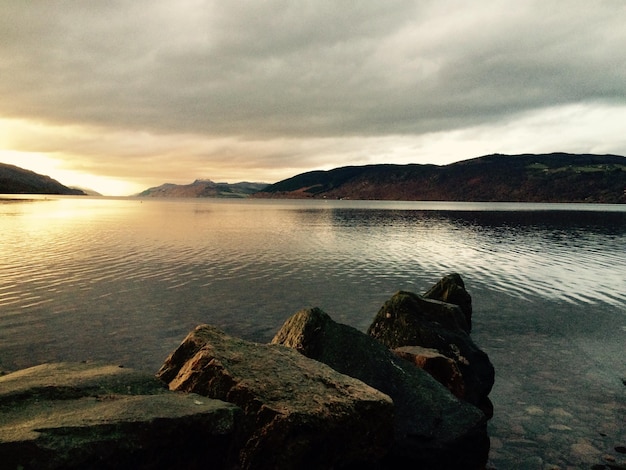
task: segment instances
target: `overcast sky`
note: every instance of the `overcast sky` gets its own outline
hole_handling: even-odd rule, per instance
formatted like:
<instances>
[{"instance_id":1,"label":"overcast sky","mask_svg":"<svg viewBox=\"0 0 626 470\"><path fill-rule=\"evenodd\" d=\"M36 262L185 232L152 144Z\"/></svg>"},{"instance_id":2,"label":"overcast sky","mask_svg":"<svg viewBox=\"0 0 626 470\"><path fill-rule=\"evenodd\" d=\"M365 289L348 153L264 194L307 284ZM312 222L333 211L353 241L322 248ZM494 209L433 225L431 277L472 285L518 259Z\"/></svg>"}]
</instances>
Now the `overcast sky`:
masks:
<instances>
[{"instance_id":1,"label":"overcast sky","mask_svg":"<svg viewBox=\"0 0 626 470\"><path fill-rule=\"evenodd\" d=\"M214 0L0 0L0 161L50 175L65 184L86 186L111 195L126 195L167 182L184 184L200 178L231 182L244 181L274 182L305 171L371 163L448 163L491 153L587 152L626 155L626 2L622 0L483 0L476 2L445 0L364 0L360 1Z\"/></svg>"}]
</instances>

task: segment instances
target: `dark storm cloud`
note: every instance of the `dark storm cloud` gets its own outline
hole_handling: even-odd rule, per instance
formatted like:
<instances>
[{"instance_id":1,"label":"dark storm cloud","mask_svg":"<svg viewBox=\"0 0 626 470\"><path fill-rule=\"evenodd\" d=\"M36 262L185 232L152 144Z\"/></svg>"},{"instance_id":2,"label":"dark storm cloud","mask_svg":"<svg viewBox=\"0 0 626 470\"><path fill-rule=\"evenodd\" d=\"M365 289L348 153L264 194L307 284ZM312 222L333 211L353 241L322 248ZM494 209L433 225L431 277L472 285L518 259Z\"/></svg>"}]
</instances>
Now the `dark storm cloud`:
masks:
<instances>
[{"instance_id":1,"label":"dark storm cloud","mask_svg":"<svg viewBox=\"0 0 626 470\"><path fill-rule=\"evenodd\" d=\"M124 129L145 129L159 133L180 132L257 137L413 134L480 125L523 111L580 102L624 103L626 95L625 7L621 1L467 2L445 1L333 2L253 1L109 2L44 1L4 2L0 30L2 112L5 116L42 119L50 122L94 125Z\"/></svg>"}]
</instances>

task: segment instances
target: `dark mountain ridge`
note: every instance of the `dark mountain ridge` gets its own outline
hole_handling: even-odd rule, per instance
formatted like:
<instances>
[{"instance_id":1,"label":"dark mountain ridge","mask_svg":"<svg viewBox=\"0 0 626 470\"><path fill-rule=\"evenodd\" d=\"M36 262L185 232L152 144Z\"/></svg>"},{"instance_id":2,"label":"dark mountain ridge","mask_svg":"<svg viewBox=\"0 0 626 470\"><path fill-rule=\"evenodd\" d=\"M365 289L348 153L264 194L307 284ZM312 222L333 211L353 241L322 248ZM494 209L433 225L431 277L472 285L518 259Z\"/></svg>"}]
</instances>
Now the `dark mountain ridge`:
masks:
<instances>
[{"instance_id":1,"label":"dark mountain ridge","mask_svg":"<svg viewBox=\"0 0 626 470\"><path fill-rule=\"evenodd\" d=\"M606 155L553 153L552 154L488 155L442 166L413 164L403 165L384 164L342 167L327 171L315 171L304 173L268 186L253 197L282 198L315 198L385 200L427 200L505 202L571 202L626 203L626 158L618 155Z\"/></svg>"},{"instance_id":2,"label":"dark mountain ridge","mask_svg":"<svg viewBox=\"0 0 626 470\"><path fill-rule=\"evenodd\" d=\"M139 197L171 197L194 198L210 197L225 198L239 198L246 197L266 187L268 183L258 183L242 182L230 184L228 183L216 183L207 179L199 179L188 185L179 185L170 183L166 183L157 187L149 188L138 194Z\"/></svg>"},{"instance_id":3,"label":"dark mountain ridge","mask_svg":"<svg viewBox=\"0 0 626 470\"><path fill-rule=\"evenodd\" d=\"M81 189L72 189L45 175L43 175L12 165L0 163L0 194L40 194L63 195L86 195Z\"/></svg>"}]
</instances>

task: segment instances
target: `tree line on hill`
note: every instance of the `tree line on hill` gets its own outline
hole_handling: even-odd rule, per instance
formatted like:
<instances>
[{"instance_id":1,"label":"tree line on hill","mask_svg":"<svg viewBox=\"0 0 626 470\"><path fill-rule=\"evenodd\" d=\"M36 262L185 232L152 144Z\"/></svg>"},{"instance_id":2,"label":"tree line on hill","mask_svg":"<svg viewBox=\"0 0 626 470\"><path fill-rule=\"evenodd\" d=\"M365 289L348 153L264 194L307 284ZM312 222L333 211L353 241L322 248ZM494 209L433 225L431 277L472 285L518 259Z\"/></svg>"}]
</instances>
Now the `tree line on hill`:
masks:
<instances>
[{"instance_id":1,"label":"tree line on hill","mask_svg":"<svg viewBox=\"0 0 626 470\"><path fill-rule=\"evenodd\" d=\"M315 171L304 173L268 186L253 197L284 198L319 198L334 199L455 201L562 202L626 203L626 157L614 155L601 155L554 153L553 154L489 155L442 166L413 164L403 165L386 164L342 167L326 171Z\"/></svg>"}]
</instances>

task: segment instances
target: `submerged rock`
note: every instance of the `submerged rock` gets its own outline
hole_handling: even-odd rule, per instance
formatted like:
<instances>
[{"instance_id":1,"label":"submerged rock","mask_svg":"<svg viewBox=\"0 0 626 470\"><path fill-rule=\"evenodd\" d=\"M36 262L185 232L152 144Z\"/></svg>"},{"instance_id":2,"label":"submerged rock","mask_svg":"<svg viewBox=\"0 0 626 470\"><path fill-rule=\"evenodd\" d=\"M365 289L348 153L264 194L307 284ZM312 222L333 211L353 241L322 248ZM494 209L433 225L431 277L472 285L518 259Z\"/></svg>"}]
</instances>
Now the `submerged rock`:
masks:
<instances>
[{"instance_id":1,"label":"submerged rock","mask_svg":"<svg viewBox=\"0 0 626 470\"><path fill-rule=\"evenodd\" d=\"M455 362L462 376L464 385L464 400L478 407L490 418L493 413L493 407L488 397L494 382L495 374L494 369L486 353L479 349L469 335L466 318L459 306L437 300L427 299L415 293L400 291L392 296L381 308L368 329L368 334L389 348L395 349L407 346L418 346L435 350ZM453 388L455 384L445 384L449 388Z\"/></svg>"},{"instance_id":2,"label":"submerged rock","mask_svg":"<svg viewBox=\"0 0 626 470\"><path fill-rule=\"evenodd\" d=\"M158 373L159 378L169 384L170 389L196 393L230 402L242 408L245 414L245 428L241 437L239 462L242 468L255 469L278 468L322 468L365 467L379 460L388 450L393 434L393 403L388 396L358 380L339 373L326 365L308 358L289 348L278 345L257 344L231 337L208 325L201 325L189 334L177 350L172 353Z\"/></svg>"},{"instance_id":3,"label":"submerged rock","mask_svg":"<svg viewBox=\"0 0 626 470\"><path fill-rule=\"evenodd\" d=\"M0 376L0 461L4 469L111 469L128 468L138 469L205 468L211 464L216 468L224 468L229 459L241 411L233 405L192 394L187 395L169 392L154 376L111 365L59 363L42 365Z\"/></svg>"},{"instance_id":4,"label":"submerged rock","mask_svg":"<svg viewBox=\"0 0 626 470\"><path fill-rule=\"evenodd\" d=\"M416 468L482 468L486 462L489 446L485 417L477 408L458 400L445 388L424 371L401 359L379 342L354 328L334 322L328 315L318 308L301 310L288 319L271 342L275 344L282 344L293 348L306 356L327 364L339 372L356 378L389 395L394 401L394 444L380 468L391 468L397 466L412 466Z\"/></svg>"}]
</instances>

